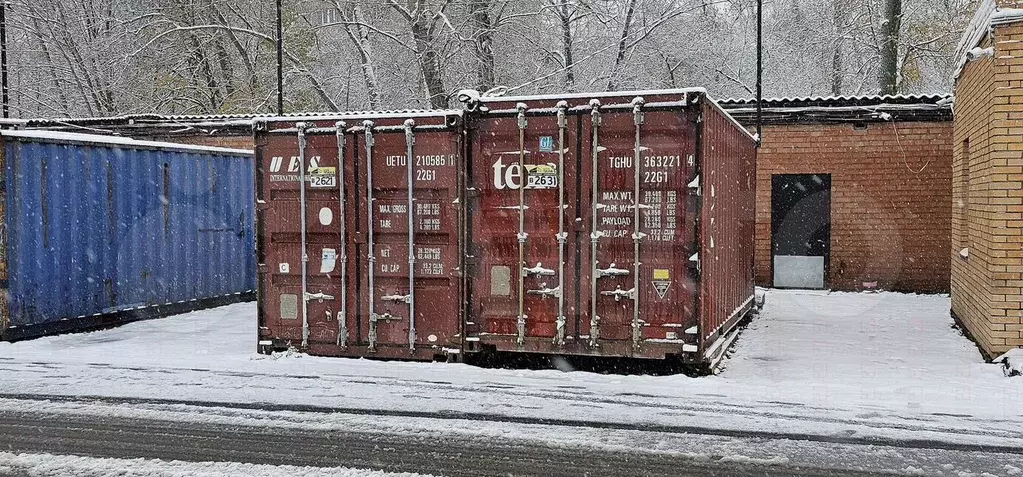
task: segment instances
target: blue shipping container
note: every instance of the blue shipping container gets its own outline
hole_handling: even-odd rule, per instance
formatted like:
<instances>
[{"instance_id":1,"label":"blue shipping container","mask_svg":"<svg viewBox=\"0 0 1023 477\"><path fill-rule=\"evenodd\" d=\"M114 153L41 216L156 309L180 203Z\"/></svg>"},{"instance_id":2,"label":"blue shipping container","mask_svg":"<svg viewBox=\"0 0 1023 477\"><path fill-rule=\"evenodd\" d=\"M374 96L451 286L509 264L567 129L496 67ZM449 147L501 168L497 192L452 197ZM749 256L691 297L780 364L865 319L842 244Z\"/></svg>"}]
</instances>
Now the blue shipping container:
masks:
<instances>
[{"instance_id":1,"label":"blue shipping container","mask_svg":"<svg viewBox=\"0 0 1023 477\"><path fill-rule=\"evenodd\" d=\"M256 269L253 225L254 205L254 167L251 151L138 141L117 137L37 131L2 131L0 206L0 339L9 340L82 329L159 316L254 298Z\"/></svg>"}]
</instances>

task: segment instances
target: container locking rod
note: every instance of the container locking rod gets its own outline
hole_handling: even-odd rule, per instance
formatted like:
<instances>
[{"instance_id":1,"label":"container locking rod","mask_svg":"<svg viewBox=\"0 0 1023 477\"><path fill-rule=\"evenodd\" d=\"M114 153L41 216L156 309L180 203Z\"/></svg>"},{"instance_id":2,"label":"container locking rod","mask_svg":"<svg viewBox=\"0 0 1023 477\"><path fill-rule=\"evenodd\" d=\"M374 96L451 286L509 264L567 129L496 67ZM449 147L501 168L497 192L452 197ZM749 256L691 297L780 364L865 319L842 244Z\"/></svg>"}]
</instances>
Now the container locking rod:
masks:
<instances>
[{"instance_id":1,"label":"container locking rod","mask_svg":"<svg viewBox=\"0 0 1023 477\"><path fill-rule=\"evenodd\" d=\"M408 282L409 292L404 300L408 305L409 322L408 343L410 352L414 352L416 339L415 306L415 266L416 262L415 251L415 222L414 199L414 151L415 137L413 129L416 122L412 119L407 119L404 123L407 153L407 208L408 260Z\"/></svg>"},{"instance_id":2,"label":"container locking rod","mask_svg":"<svg viewBox=\"0 0 1023 477\"><path fill-rule=\"evenodd\" d=\"M598 229L599 211L603 208L599 201L600 188L599 177L599 164L598 157L601 149L599 145L599 132L602 122L600 111L600 101L594 98L590 101L591 111L592 148L591 153L591 231L590 235L591 239L590 256L591 263L590 272L590 319L589 342L591 347L599 346L600 328L600 318L597 312L598 296L597 284L598 274L598 242L604 234Z\"/></svg>"},{"instance_id":3,"label":"container locking rod","mask_svg":"<svg viewBox=\"0 0 1023 477\"><path fill-rule=\"evenodd\" d=\"M528 122L525 114L527 107L523 102L516 105L518 110L517 121L519 132L519 146L518 165L519 175L518 194L519 198L518 225L518 297L517 337L516 344L521 347L524 343L526 331L526 319L524 303L525 293L525 287L524 283L525 275L523 270L525 266L525 248L528 235L525 231L525 198L524 193L527 182L527 175L525 169L525 132Z\"/></svg>"},{"instance_id":4,"label":"container locking rod","mask_svg":"<svg viewBox=\"0 0 1023 477\"><path fill-rule=\"evenodd\" d=\"M345 121L340 121L335 124L338 154L339 194L339 223L341 239L340 249L340 261L341 267L340 276L341 280L340 309L337 314L338 327L337 345L342 348L346 348L349 337L347 323L347 238L346 190L345 175L345 158L344 154L346 142L345 132L347 128Z\"/></svg>"},{"instance_id":5,"label":"container locking rod","mask_svg":"<svg viewBox=\"0 0 1023 477\"><path fill-rule=\"evenodd\" d=\"M633 315L632 326L634 330L640 328L640 301L638 295L635 291L640 289L641 241L645 235L641 230L641 210L643 206L640 195L641 191L641 128L644 121L644 115L642 108L645 102L642 97L636 97L632 102L635 127L634 168L634 194L633 222L635 229L632 235L634 248L633 278L634 282L632 291L633 295ZM633 332L633 347L639 347L641 334Z\"/></svg>"},{"instance_id":6,"label":"container locking rod","mask_svg":"<svg viewBox=\"0 0 1023 477\"><path fill-rule=\"evenodd\" d=\"M565 259L565 249L567 238L565 227L565 199L564 178L565 156L565 138L567 126L566 111L568 107L567 101L560 101L557 105L557 119L559 128L558 163L558 190L559 200L558 223L558 233L556 237L558 244L558 287L554 289L555 295L558 299L558 308L557 327L554 342L557 346L563 346L565 342L565 328L566 320L564 315L565 307L564 295L562 291L564 287Z\"/></svg>"},{"instance_id":7,"label":"container locking rod","mask_svg":"<svg viewBox=\"0 0 1023 477\"><path fill-rule=\"evenodd\" d=\"M302 348L307 350L310 331L308 315L308 303L309 299L307 275L308 267L306 211L306 155L305 151L307 143L305 134L306 124L299 122L296 126L298 136L299 156L300 229L301 253L301 276L302 308Z\"/></svg>"},{"instance_id":8,"label":"container locking rod","mask_svg":"<svg viewBox=\"0 0 1023 477\"><path fill-rule=\"evenodd\" d=\"M373 178L373 152L374 142L373 129L374 123L366 119L363 124L365 138L366 156L367 179L366 183L367 231L368 293L369 319L368 352L375 352L377 339L376 324L377 317L375 303L375 270L376 266L374 229L375 221L374 215Z\"/></svg>"}]
</instances>

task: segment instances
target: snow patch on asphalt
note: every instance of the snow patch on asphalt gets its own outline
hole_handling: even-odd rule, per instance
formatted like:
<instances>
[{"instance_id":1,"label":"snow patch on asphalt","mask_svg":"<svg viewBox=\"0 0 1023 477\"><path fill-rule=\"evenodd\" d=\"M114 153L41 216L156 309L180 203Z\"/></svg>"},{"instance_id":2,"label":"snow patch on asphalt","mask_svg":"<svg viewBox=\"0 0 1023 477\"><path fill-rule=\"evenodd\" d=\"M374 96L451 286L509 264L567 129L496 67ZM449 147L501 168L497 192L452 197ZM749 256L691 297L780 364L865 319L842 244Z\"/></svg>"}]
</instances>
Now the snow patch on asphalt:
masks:
<instances>
[{"instance_id":1,"label":"snow patch on asphalt","mask_svg":"<svg viewBox=\"0 0 1023 477\"><path fill-rule=\"evenodd\" d=\"M275 477L285 475L296 477L426 477L425 474L397 473L339 467L321 468L316 467L278 466L223 462L191 462L142 459L118 459L46 454L17 454L0 452L0 474L17 472L35 477L63 477L73 475L77 477L106 477L115 475L121 477Z\"/></svg>"},{"instance_id":2,"label":"snow patch on asphalt","mask_svg":"<svg viewBox=\"0 0 1023 477\"><path fill-rule=\"evenodd\" d=\"M789 458L782 456L777 456L769 458L754 458L741 455L732 455L730 456L726 456L720 459L721 462L729 462L746 464L765 465L784 465L790 462Z\"/></svg>"}]
</instances>

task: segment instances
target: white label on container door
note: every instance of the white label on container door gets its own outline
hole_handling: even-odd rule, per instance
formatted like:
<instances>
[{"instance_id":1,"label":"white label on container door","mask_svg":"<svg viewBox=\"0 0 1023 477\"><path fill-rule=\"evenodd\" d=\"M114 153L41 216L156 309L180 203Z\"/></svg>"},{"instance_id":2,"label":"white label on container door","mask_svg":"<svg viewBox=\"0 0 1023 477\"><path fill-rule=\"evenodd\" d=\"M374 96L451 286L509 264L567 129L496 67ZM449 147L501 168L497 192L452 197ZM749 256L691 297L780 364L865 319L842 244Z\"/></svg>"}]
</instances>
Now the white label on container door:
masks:
<instances>
[{"instance_id":1,"label":"white label on container door","mask_svg":"<svg viewBox=\"0 0 1023 477\"><path fill-rule=\"evenodd\" d=\"M547 164L545 165L529 165L525 166L528 172L526 189L546 189L558 187L558 175L556 166L553 164Z\"/></svg>"},{"instance_id":2,"label":"white label on container door","mask_svg":"<svg viewBox=\"0 0 1023 477\"><path fill-rule=\"evenodd\" d=\"M279 272L283 274L286 274L290 272L290 267L288 263L280 263L279 266Z\"/></svg>"},{"instance_id":3,"label":"white label on container door","mask_svg":"<svg viewBox=\"0 0 1023 477\"><path fill-rule=\"evenodd\" d=\"M334 271L336 263L336 249L330 248L323 248L322 251L320 273L329 273Z\"/></svg>"},{"instance_id":4,"label":"white label on container door","mask_svg":"<svg viewBox=\"0 0 1023 477\"><path fill-rule=\"evenodd\" d=\"M337 186L336 168L332 167L320 167L310 170L309 183L310 187L317 188L332 188Z\"/></svg>"}]
</instances>

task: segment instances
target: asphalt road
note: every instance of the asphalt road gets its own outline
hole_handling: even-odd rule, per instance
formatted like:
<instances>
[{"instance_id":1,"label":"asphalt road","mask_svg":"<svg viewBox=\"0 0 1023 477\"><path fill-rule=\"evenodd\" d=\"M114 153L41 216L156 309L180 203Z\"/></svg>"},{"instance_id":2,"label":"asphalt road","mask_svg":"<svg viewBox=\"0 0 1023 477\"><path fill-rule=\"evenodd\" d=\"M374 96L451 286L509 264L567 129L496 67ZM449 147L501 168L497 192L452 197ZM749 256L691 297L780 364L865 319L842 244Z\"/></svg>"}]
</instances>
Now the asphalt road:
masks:
<instances>
[{"instance_id":1,"label":"asphalt road","mask_svg":"<svg viewBox=\"0 0 1023 477\"><path fill-rule=\"evenodd\" d=\"M575 476L844 476L877 475L847 471L793 467L784 465L757 465L717 461L699 461L658 454L599 451L582 448L540 446L515 442L451 437L446 438L239 426L194 422L173 422L141 419L47 414L0 410L0 450L8 452L67 454L98 457L139 458L191 461L227 461L259 464L365 468L397 472L416 472L447 476L509 476L542 475L546 477ZM15 470L5 475L20 477L29 475Z\"/></svg>"}]
</instances>

